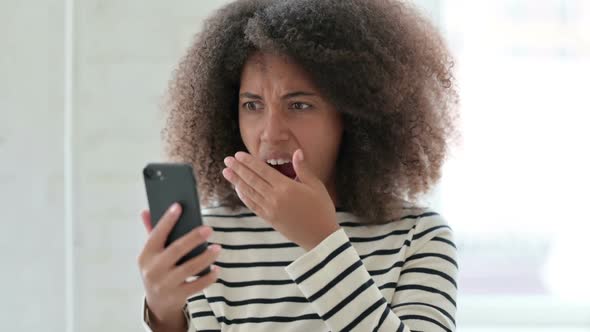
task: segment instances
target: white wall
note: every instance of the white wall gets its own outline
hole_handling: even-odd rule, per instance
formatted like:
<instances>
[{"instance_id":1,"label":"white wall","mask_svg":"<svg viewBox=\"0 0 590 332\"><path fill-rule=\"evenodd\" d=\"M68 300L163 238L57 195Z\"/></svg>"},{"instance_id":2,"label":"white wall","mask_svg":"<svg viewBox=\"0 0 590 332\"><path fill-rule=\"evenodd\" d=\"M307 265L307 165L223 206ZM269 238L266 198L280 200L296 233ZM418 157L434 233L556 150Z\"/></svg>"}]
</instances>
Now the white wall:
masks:
<instances>
[{"instance_id":1,"label":"white wall","mask_svg":"<svg viewBox=\"0 0 590 332\"><path fill-rule=\"evenodd\" d=\"M147 205L140 171L146 162L160 159L160 129L163 121L159 115L159 106L173 67L187 46L193 34L198 31L202 18L221 3L212 1L130 1L82 0L75 4L74 55L74 138L75 264L75 331L100 331L104 330L139 331L140 303L143 292L136 261L136 257L145 239L145 232L139 216L139 211Z\"/></svg>"},{"instance_id":2,"label":"white wall","mask_svg":"<svg viewBox=\"0 0 590 332\"><path fill-rule=\"evenodd\" d=\"M4 227L0 234L1 281L0 322L3 331L28 331L41 328L45 331L66 331L66 297L68 286L73 290L73 331L140 331L140 307L143 291L135 259L146 237L138 212L147 205L140 170L146 162L160 159L159 131L162 123L158 108L172 69L200 25L202 18L224 1L144 1L84 0L74 1L72 58L73 70L71 151L64 151L64 96L65 75L64 70L64 0L33 1L2 0L0 4L0 183L0 219ZM73 238L65 238L66 231L64 197L68 189L64 184L66 177L71 179ZM73 251L71 284L66 285L66 248ZM71 153L71 174L64 163L64 152Z\"/></svg>"},{"instance_id":3,"label":"white wall","mask_svg":"<svg viewBox=\"0 0 590 332\"><path fill-rule=\"evenodd\" d=\"M63 331L64 302L64 240L62 220L64 215L63 204L63 124L62 111L63 5L61 0L49 0L42 3L38 1L0 1L0 220L2 227L0 231L0 295L0 325L3 331L26 331L45 326L47 331Z\"/></svg>"}]
</instances>

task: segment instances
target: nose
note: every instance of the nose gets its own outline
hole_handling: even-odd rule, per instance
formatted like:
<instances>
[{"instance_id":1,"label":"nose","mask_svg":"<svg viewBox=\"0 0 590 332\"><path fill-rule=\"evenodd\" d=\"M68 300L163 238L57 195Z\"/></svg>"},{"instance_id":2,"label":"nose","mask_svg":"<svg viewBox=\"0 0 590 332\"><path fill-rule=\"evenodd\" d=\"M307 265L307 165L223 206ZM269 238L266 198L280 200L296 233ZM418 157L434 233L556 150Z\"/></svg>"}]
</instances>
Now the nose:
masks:
<instances>
[{"instance_id":1,"label":"nose","mask_svg":"<svg viewBox=\"0 0 590 332\"><path fill-rule=\"evenodd\" d=\"M264 124L261 140L269 142L284 141L288 140L289 137L287 120L284 117L281 110L275 108L266 113L266 117L263 126Z\"/></svg>"}]
</instances>

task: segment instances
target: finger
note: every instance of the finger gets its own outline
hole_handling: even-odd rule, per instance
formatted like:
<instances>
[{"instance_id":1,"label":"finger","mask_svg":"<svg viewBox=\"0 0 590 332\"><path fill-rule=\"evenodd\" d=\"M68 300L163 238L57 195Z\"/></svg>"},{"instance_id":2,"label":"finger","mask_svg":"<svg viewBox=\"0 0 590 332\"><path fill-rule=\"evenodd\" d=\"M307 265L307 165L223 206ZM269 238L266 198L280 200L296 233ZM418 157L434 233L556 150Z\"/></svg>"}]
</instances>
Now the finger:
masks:
<instances>
[{"instance_id":1,"label":"finger","mask_svg":"<svg viewBox=\"0 0 590 332\"><path fill-rule=\"evenodd\" d=\"M266 194L261 194L247 183L237 174L230 168L225 168L222 172L225 178L229 181L234 185L234 189L238 192L238 189L244 196L244 194L252 199L258 205L262 206L266 205L266 201L265 197L271 194L268 193Z\"/></svg>"},{"instance_id":2,"label":"finger","mask_svg":"<svg viewBox=\"0 0 590 332\"><path fill-rule=\"evenodd\" d=\"M180 238L171 243L161 254L161 261L166 262L170 266L174 266L176 262L192 250L200 245L205 242L212 232L211 227L207 226L201 226L192 230Z\"/></svg>"},{"instance_id":3,"label":"finger","mask_svg":"<svg viewBox=\"0 0 590 332\"><path fill-rule=\"evenodd\" d=\"M194 281L182 284L181 288L184 294L185 298L187 298L201 291L216 281L219 275L220 269L218 266L212 266L210 272L203 276L198 278Z\"/></svg>"},{"instance_id":4,"label":"finger","mask_svg":"<svg viewBox=\"0 0 590 332\"><path fill-rule=\"evenodd\" d=\"M146 244L146 249L154 251L158 251L164 248L167 238L170 232L174 226L179 217L181 213L181 206L177 203L173 203L170 207L163 215L151 232Z\"/></svg>"},{"instance_id":5,"label":"finger","mask_svg":"<svg viewBox=\"0 0 590 332\"><path fill-rule=\"evenodd\" d=\"M296 173L297 177L301 182L315 186L322 184L321 180L316 177L308 166L307 161L308 160L304 160L303 152L301 149L297 149L293 155L292 160L293 166Z\"/></svg>"},{"instance_id":6,"label":"finger","mask_svg":"<svg viewBox=\"0 0 590 332\"><path fill-rule=\"evenodd\" d=\"M240 151L235 154L235 159L242 163L251 170L259 175L263 179L264 179L272 186L276 183L280 183L280 181L285 181L285 177L276 169L270 166L264 161L260 160L245 152Z\"/></svg>"},{"instance_id":7,"label":"finger","mask_svg":"<svg viewBox=\"0 0 590 332\"><path fill-rule=\"evenodd\" d=\"M180 284L189 277L194 275L202 271L206 268L214 263L219 255L222 247L218 244L210 244L204 252L180 265L173 269L169 276L170 281L175 284Z\"/></svg>"},{"instance_id":8,"label":"finger","mask_svg":"<svg viewBox=\"0 0 590 332\"><path fill-rule=\"evenodd\" d=\"M149 210L142 210L141 215L142 220L148 234L152 231L151 218Z\"/></svg>"},{"instance_id":9,"label":"finger","mask_svg":"<svg viewBox=\"0 0 590 332\"><path fill-rule=\"evenodd\" d=\"M232 157L228 157L224 159L224 163L235 173L247 184L252 188L262 195L266 195L270 193L273 186L268 182L258 173L249 168L246 164L239 161Z\"/></svg>"},{"instance_id":10,"label":"finger","mask_svg":"<svg viewBox=\"0 0 590 332\"><path fill-rule=\"evenodd\" d=\"M258 204L249 197L243 194L239 189L240 188L236 188L236 192L238 196L247 207L256 214L264 219L266 219L266 211L263 206L262 206Z\"/></svg>"}]
</instances>

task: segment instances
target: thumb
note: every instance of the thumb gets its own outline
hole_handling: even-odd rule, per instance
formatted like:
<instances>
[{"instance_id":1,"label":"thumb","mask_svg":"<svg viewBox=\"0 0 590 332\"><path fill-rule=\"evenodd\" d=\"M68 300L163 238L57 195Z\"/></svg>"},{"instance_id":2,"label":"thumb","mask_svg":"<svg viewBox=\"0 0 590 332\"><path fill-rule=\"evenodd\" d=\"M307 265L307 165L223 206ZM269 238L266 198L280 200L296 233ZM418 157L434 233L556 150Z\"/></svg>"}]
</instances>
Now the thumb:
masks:
<instances>
[{"instance_id":1,"label":"thumb","mask_svg":"<svg viewBox=\"0 0 590 332\"><path fill-rule=\"evenodd\" d=\"M304 158L303 152L301 149L297 149L293 155L293 160L292 160L295 172L300 182L308 184L315 184L319 181L313 173L309 168Z\"/></svg>"}]
</instances>

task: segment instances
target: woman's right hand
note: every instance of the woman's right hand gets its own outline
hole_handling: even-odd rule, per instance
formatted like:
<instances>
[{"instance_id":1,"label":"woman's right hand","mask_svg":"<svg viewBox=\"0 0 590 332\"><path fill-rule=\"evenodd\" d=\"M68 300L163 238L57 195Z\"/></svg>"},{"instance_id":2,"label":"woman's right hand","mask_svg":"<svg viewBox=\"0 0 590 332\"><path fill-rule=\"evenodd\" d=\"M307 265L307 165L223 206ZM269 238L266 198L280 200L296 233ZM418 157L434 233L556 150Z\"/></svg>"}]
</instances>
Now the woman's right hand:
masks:
<instances>
[{"instance_id":1,"label":"woman's right hand","mask_svg":"<svg viewBox=\"0 0 590 332\"><path fill-rule=\"evenodd\" d=\"M176 223L181 213L181 206L176 202L164 214L152 231L149 210L143 210L141 216L149 236L142 250L137 259L144 286L148 308L152 314L151 321L156 320L161 326L173 326L179 324L184 324L184 316L182 311L187 298L209 286L217 279L219 272L219 267L211 265L211 272L191 282L185 282L186 279L193 276L214 263L221 249L218 244L209 245L206 251L178 266L174 265L178 260L199 245L206 241L213 231L209 226L200 226L173 242L165 248L165 242L169 234ZM183 321L179 322L180 317Z\"/></svg>"}]
</instances>

